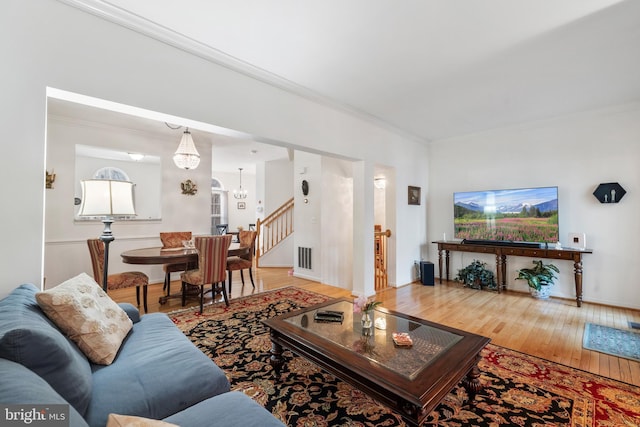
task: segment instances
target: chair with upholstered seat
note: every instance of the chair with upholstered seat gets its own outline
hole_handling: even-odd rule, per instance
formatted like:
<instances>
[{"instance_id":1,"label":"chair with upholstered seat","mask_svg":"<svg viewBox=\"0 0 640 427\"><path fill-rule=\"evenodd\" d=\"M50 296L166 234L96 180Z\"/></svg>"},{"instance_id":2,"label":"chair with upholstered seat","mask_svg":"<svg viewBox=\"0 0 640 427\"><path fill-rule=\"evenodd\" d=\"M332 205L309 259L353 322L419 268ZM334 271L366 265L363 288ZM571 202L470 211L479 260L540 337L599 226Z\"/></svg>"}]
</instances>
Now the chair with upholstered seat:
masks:
<instances>
[{"instance_id":1,"label":"chair with upholstered seat","mask_svg":"<svg viewBox=\"0 0 640 427\"><path fill-rule=\"evenodd\" d=\"M146 274L138 271L130 271L112 274L109 274L107 278L107 291L121 288L136 287L136 295L137 305L140 306L140 287L143 287L143 301L144 311L147 312L147 290L149 279ZM91 258L94 279L102 288L104 261L104 242L99 239L88 239L87 242Z\"/></svg>"},{"instance_id":2,"label":"chair with upholstered seat","mask_svg":"<svg viewBox=\"0 0 640 427\"><path fill-rule=\"evenodd\" d=\"M200 307L200 313L203 313L204 295L206 293L203 286L211 284L212 297L218 291L222 292L225 303L228 307L229 301L225 284L227 259L229 247L231 243L232 235L227 234L222 236L204 236L195 238L195 247L198 252L198 269L189 270L181 274L182 286L182 301L183 307L186 303L186 298L189 284L190 285L199 287Z\"/></svg>"},{"instance_id":3,"label":"chair with upholstered seat","mask_svg":"<svg viewBox=\"0 0 640 427\"><path fill-rule=\"evenodd\" d=\"M239 256L232 256L227 259L227 267L229 279L229 292L231 292L232 282L232 271L236 271L239 270L243 286L244 286L244 281L243 270L248 268L250 279L254 289L255 285L252 274L253 258L255 251L255 243L257 232L255 231L240 231L238 236L241 247L246 247L247 251L243 254Z\"/></svg>"},{"instance_id":4,"label":"chair with upholstered seat","mask_svg":"<svg viewBox=\"0 0 640 427\"><path fill-rule=\"evenodd\" d=\"M189 232L160 232L160 239L162 243L162 249L165 250L179 249L184 247L183 241L190 241L192 238L192 232L188 231ZM163 267L165 274L163 289L170 295L171 272L183 272L188 270L197 268L197 264L193 263L178 263L176 264L164 264Z\"/></svg>"}]
</instances>

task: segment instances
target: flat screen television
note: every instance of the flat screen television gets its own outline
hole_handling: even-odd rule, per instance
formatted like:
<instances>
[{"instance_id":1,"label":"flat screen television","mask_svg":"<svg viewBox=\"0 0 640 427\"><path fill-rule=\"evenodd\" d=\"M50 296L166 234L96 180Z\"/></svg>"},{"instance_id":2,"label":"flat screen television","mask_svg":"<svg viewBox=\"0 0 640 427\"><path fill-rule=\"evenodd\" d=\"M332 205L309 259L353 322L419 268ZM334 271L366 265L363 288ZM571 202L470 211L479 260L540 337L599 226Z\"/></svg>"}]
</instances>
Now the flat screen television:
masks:
<instances>
[{"instance_id":1,"label":"flat screen television","mask_svg":"<svg viewBox=\"0 0 640 427\"><path fill-rule=\"evenodd\" d=\"M530 188L463 192L454 192L454 225L455 237L460 239L493 241L554 243L559 241L558 202L558 187L553 187Z\"/></svg>"}]
</instances>

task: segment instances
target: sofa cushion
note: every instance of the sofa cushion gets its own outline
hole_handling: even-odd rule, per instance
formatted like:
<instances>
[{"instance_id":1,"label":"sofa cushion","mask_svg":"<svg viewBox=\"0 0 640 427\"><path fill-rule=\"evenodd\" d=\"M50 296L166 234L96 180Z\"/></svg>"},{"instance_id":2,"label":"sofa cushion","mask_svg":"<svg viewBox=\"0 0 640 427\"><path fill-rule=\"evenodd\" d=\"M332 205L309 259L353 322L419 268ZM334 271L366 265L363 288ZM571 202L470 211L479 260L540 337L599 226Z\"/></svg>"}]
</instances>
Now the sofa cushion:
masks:
<instances>
[{"instance_id":1,"label":"sofa cushion","mask_svg":"<svg viewBox=\"0 0 640 427\"><path fill-rule=\"evenodd\" d=\"M0 359L0 401L4 404L17 404L25 406L27 411L26 404L41 405L68 404L63 397L59 394L43 379L35 373L22 365L5 359ZM69 405L69 427L88 427L85 421L79 413L73 407ZM6 425L3 423L5 415L4 413L0 415L0 425Z\"/></svg>"},{"instance_id":2,"label":"sofa cushion","mask_svg":"<svg viewBox=\"0 0 640 427\"><path fill-rule=\"evenodd\" d=\"M229 391L230 386L224 372L196 347L186 337L164 313L152 313L142 316L122 345L118 357L112 365L93 365L94 392L85 418L91 426L105 426L109 414L113 412L156 419L162 419L212 396Z\"/></svg>"},{"instance_id":3,"label":"sofa cushion","mask_svg":"<svg viewBox=\"0 0 640 427\"><path fill-rule=\"evenodd\" d=\"M37 302L49 318L66 334L70 337L93 363L109 365L115 358L123 340L132 328L132 322L123 309L114 302L90 276L85 273L81 273L51 289L36 294Z\"/></svg>"},{"instance_id":4,"label":"sofa cushion","mask_svg":"<svg viewBox=\"0 0 640 427\"><path fill-rule=\"evenodd\" d=\"M92 376L89 362L76 345L72 342L50 321L37 304L35 294L38 290L34 285L26 284L18 287L0 302L0 357L22 364L33 371L45 380L83 416L88 406L92 391Z\"/></svg>"},{"instance_id":5,"label":"sofa cushion","mask_svg":"<svg viewBox=\"0 0 640 427\"><path fill-rule=\"evenodd\" d=\"M282 423L269 412L242 392L234 391L210 398L174 415L167 417L164 421L186 427L214 426L237 427L285 427Z\"/></svg>"},{"instance_id":6,"label":"sofa cushion","mask_svg":"<svg viewBox=\"0 0 640 427\"><path fill-rule=\"evenodd\" d=\"M134 324L140 321L140 313L138 309L133 304L127 303L118 303L118 304L125 312L132 322Z\"/></svg>"},{"instance_id":7,"label":"sofa cushion","mask_svg":"<svg viewBox=\"0 0 640 427\"><path fill-rule=\"evenodd\" d=\"M109 414L107 423L106 427L179 427L177 425L158 420L151 419L142 417L114 414Z\"/></svg>"}]
</instances>

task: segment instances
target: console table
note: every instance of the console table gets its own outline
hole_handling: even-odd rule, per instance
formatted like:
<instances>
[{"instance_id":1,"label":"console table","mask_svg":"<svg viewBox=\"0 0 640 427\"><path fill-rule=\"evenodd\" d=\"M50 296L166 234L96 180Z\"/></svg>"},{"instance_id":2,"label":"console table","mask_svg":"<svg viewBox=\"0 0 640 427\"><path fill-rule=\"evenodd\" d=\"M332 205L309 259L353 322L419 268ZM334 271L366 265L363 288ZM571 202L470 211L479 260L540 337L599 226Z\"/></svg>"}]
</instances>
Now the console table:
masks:
<instances>
[{"instance_id":1,"label":"console table","mask_svg":"<svg viewBox=\"0 0 640 427\"><path fill-rule=\"evenodd\" d=\"M496 257L498 291L506 290L506 274L507 256L519 256L552 259L569 260L574 262L574 271L576 298L577 306L581 308L582 302L582 255L592 253L591 249L562 248L564 249L546 248L523 247L495 244L467 244L462 242L440 241L431 242L438 245L439 282L442 283L443 271L443 253L444 253L446 280L449 280L449 263L450 251L473 252L477 253L494 254Z\"/></svg>"}]
</instances>

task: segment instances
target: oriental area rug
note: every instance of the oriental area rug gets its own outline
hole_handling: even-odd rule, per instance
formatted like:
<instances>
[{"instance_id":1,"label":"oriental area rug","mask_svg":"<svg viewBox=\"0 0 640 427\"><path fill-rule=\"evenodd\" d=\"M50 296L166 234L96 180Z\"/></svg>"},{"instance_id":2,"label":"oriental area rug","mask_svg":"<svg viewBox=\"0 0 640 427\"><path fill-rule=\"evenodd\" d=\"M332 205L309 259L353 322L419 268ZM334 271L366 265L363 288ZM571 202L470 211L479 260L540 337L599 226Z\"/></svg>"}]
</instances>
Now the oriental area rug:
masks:
<instances>
[{"instance_id":1,"label":"oriental area rug","mask_svg":"<svg viewBox=\"0 0 640 427\"><path fill-rule=\"evenodd\" d=\"M190 340L224 370L234 390L242 391L258 402L288 426L304 427L321 426L404 426L403 418L381 404L305 359L288 351L284 352L285 361L279 381L274 381L269 360L271 346L268 329L261 321L293 310L326 301L329 297L293 287L276 290L231 300L229 308L223 302L206 307L203 315L192 309L168 314ZM494 345L490 344L483 350L479 366L484 390L479 393L473 405L468 404L465 389L456 385L422 425L455 427L470 426L544 426L597 427L640 426L640 388Z\"/></svg>"},{"instance_id":2,"label":"oriental area rug","mask_svg":"<svg viewBox=\"0 0 640 427\"><path fill-rule=\"evenodd\" d=\"M583 347L592 350L616 356L630 359L640 361L640 333L632 330L624 330L591 323L586 323L583 339Z\"/></svg>"}]
</instances>

